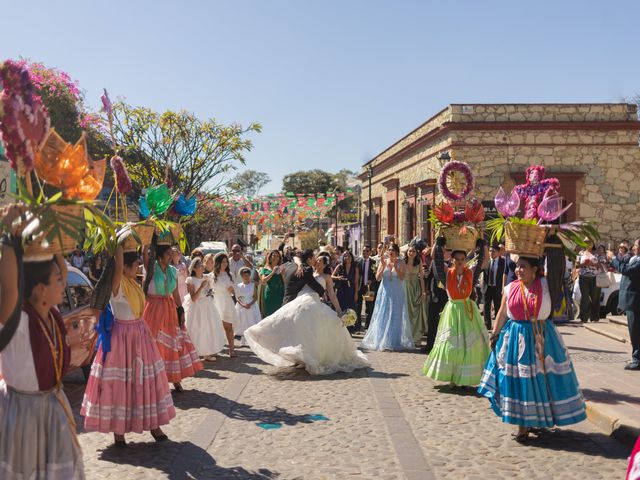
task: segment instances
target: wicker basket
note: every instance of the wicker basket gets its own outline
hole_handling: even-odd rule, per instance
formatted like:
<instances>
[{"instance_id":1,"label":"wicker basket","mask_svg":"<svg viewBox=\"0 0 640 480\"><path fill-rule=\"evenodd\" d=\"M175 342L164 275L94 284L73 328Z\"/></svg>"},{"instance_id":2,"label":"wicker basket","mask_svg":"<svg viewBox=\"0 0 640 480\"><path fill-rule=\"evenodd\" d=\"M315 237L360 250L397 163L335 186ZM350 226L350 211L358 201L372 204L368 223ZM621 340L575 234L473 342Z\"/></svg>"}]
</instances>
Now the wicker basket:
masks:
<instances>
[{"instance_id":1,"label":"wicker basket","mask_svg":"<svg viewBox=\"0 0 640 480\"><path fill-rule=\"evenodd\" d=\"M50 227L46 232L37 233L35 236L31 236L29 232L34 232L38 230L40 221L36 219L27 226L21 233L24 237L28 237L24 243L24 258L32 261L45 260L56 254L63 254L68 253L76 249L78 242L77 238L69 236L63 229L59 229L59 235L56 235L50 242L45 238L54 226ZM51 207L62 222L67 218L83 218L84 212L84 205L59 205Z\"/></svg>"},{"instance_id":2,"label":"wicker basket","mask_svg":"<svg viewBox=\"0 0 640 480\"><path fill-rule=\"evenodd\" d=\"M121 232L127 235L123 244L123 252L131 252L136 251L139 245L145 246L150 245L154 231L154 225L142 223L140 224L128 223ZM133 235L129 235L125 233L127 229L133 230L140 239L140 244Z\"/></svg>"},{"instance_id":3,"label":"wicker basket","mask_svg":"<svg viewBox=\"0 0 640 480\"><path fill-rule=\"evenodd\" d=\"M449 227L442 230L442 234L446 240L446 249L457 251L463 251L468 252L474 249L475 247L478 236L478 231L468 228L464 234L460 234L460 227Z\"/></svg>"},{"instance_id":4,"label":"wicker basket","mask_svg":"<svg viewBox=\"0 0 640 480\"><path fill-rule=\"evenodd\" d=\"M505 225L505 248L507 252L524 256L539 257L543 254L545 247L545 239L547 235L548 229L543 226L526 224L515 224L508 221Z\"/></svg>"},{"instance_id":5,"label":"wicker basket","mask_svg":"<svg viewBox=\"0 0 640 480\"><path fill-rule=\"evenodd\" d=\"M173 245L179 242L182 232L182 228L180 224L171 222L168 223L169 231L162 232L158 229L156 229L156 233L158 236L158 245Z\"/></svg>"}]
</instances>

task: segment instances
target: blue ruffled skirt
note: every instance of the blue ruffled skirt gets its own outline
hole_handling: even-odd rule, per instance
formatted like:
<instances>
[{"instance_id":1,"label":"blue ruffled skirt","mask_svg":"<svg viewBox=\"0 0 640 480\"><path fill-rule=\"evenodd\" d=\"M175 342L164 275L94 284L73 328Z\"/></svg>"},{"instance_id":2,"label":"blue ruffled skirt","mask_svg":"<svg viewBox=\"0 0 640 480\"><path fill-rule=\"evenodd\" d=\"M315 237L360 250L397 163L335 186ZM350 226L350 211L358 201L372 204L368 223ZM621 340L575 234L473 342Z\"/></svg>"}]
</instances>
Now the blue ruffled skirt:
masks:
<instances>
[{"instance_id":1,"label":"blue ruffled skirt","mask_svg":"<svg viewBox=\"0 0 640 480\"><path fill-rule=\"evenodd\" d=\"M362 347L371 350L403 350L415 348L412 329L408 314L403 283L395 276L389 276L385 273L377 293L370 326L362 342Z\"/></svg>"},{"instance_id":2,"label":"blue ruffled skirt","mask_svg":"<svg viewBox=\"0 0 640 480\"><path fill-rule=\"evenodd\" d=\"M580 422L586 418L585 404L570 357L561 337L552 321L547 319L544 323L544 366L536 352L536 342L532 323L528 321L519 321L509 320L503 329L495 349L491 354L485 368L478 392L489 399L494 412L506 423L529 427L547 427L568 425Z\"/></svg>"}]
</instances>

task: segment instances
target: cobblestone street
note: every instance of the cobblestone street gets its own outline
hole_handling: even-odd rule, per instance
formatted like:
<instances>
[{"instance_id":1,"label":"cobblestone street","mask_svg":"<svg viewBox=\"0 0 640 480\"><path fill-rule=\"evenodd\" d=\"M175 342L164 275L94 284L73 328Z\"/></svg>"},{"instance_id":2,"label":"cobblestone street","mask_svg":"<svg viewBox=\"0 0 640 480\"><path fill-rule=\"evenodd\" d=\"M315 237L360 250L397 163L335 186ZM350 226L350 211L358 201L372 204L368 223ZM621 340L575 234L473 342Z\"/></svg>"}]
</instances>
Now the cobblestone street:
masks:
<instances>
[{"instance_id":1,"label":"cobblestone street","mask_svg":"<svg viewBox=\"0 0 640 480\"><path fill-rule=\"evenodd\" d=\"M196 377L184 381L185 393L174 395L178 415L165 430L171 440L161 444L154 443L149 435L128 435L129 447L123 451L111 447L112 435L82 432L82 420L78 415L84 383L67 383L67 390L77 415L88 479L206 479L210 478L249 479L456 479L463 478L606 479L623 478L628 449L596 430L587 422L534 439L526 446L515 443L510 436L515 428L501 424L488 407L488 402L470 393L455 392L419 375L424 355L416 353L371 352L374 369L322 377L311 377L304 370L276 368L262 363L246 348L241 348L237 359L220 357Z\"/></svg>"}]
</instances>

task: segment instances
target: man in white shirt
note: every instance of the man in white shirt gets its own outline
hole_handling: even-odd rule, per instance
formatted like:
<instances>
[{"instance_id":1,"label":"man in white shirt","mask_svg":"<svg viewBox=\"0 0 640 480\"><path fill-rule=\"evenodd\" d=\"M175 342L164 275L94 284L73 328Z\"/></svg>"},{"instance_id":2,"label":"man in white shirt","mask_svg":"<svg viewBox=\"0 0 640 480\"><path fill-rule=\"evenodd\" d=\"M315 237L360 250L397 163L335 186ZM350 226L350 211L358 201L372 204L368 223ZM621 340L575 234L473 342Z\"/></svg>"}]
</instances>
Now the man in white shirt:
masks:
<instances>
[{"instance_id":1,"label":"man in white shirt","mask_svg":"<svg viewBox=\"0 0 640 480\"><path fill-rule=\"evenodd\" d=\"M236 285L242 281L241 277L239 273L241 268L246 267L253 269L253 265L251 261L243 254L242 248L237 244L233 244L231 251L231 255L229 259L229 266L231 275L233 281Z\"/></svg>"},{"instance_id":2,"label":"man in white shirt","mask_svg":"<svg viewBox=\"0 0 640 480\"><path fill-rule=\"evenodd\" d=\"M71 265L80 270L82 270L83 267L85 262L85 258L81 251L77 249L73 252L71 259Z\"/></svg>"}]
</instances>

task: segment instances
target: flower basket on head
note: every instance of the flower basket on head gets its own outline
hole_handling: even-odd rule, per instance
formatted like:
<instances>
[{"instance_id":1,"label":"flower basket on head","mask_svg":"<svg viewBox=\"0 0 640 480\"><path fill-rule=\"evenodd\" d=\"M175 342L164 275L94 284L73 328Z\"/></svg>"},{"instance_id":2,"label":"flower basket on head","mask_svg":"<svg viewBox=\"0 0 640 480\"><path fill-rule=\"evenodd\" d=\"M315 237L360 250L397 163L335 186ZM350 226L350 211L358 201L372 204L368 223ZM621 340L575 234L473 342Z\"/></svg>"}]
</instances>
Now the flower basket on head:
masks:
<instances>
[{"instance_id":1,"label":"flower basket on head","mask_svg":"<svg viewBox=\"0 0 640 480\"><path fill-rule=\"evenodd\" d=\"M54 205L40 217L31 220L27 219L25 227L21 232L23 239L24 259L34 261L45 260L56 254L66 254L77 248L79 228L74 231L75 235L71 235L70 229L74 222L80 224L84 223L84 206L79 204L71 204L67 205Z\"/></svg>"},{"instance_id":2,"label":"flower basket on head","mask_svg":"<svg viewBox=\"0 0 640 480\"><path fill-rule=\"evenodd\" d=\"M152 225L144 223L127 223L118 233L119 237L125 236L123 244L123 252L135 252L140 245L143 246L150 245L151 243L155 227Z\"/></svg>"},{"instance_id":3,"label":"flower basket on head","mask_svg":"<svg viewBox=\"0 0 640 480\"><path fill-rule=\"evenodd\" d=\"M535 224L525 223L516 223L509 221L504 225L505 243L505 248L508 253L517 254L522 256L537 257L542 256L546 245L545 241L548 231L547 227Z\"/></svg>"},{"instance_id":4,"label":"flower basket on head","mask_svg":"<svg viewBox=\"0 0 640 480\"><path fill-rule=\"evenodd\" d=\"M559 181L554 178L545 178L545 168L539 165L526 168L526 182L515 186L509 195L500 187L495 197L495 206L499 216L487 222L487 227L491 234L491 241L500 242L504 237L505 247L508 252L520 255L538 257L544 254L546 247L561 248L569 258L575 258L575 245L586 246L585 237L594 243L600 237L592 222L581 221L553 224L567 212L571 204L566 205L559 193ZM546 243L547 237L552 229L558 240Z\"/></svg>"},{"instance_id":5,"label":"flower basket on head","mask_svg":"<svg viewBox=\"0 0 640 480\"><path fill-rule=\"evenodd\" d=\"M438 182L440 193L446 199L430 211L429 220L435 228L438 236L444 236L446 240L445 249L468 252L474 250L481 231L481 226L484 219L484 210L482 204L473 195L474 177L468 164L461 162L448 162L441 171Z\"/></svg>"},{"instance_id":6,"label":"flower basket on head","mask_svg":"<svg viewBox=\"0 0 640 480\"><path fill-rule=\"evenodd\" d=\"M440 231L446 240L446 248L455 251L461 251L468 252L474 250L479 233L475 228L467 227L445 227Z\"/></svg>"},{"instance_id":7,"label":"flower basket on head","mask_svg":"<svg viewBox=\"0 0 640 480\"><path fill-rule=\"evenodd\" d=\"M173 245L179 243L182 232L182 228L180 224L172 222L163 222L162 227L156 226L155 231L158 237L157 245Z\"/></svg>"}]
</instances>

